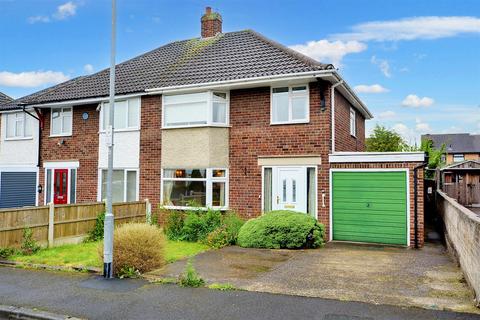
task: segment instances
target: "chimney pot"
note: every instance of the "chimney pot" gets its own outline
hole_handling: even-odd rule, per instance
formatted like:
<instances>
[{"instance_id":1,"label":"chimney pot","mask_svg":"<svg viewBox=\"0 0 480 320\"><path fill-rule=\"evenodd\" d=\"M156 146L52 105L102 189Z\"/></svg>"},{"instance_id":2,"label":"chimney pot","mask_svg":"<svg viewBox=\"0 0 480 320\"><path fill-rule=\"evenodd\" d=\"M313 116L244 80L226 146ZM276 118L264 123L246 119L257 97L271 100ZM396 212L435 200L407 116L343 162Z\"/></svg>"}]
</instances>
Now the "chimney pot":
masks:
<instances>
[{"instance_id":1,"label":"chimney pot","mask_svg":"<svg viewBox=\"0 0 480 320\"><path fill-rule=\"evenodd\" d=\"M222 33L222 18L220 14L216 12L212 12L212 11L211 7L206 7L205 12L201 19L201 34L202 38L206 38L215 36L219 33Z\"/></svg>"}]
</instances>

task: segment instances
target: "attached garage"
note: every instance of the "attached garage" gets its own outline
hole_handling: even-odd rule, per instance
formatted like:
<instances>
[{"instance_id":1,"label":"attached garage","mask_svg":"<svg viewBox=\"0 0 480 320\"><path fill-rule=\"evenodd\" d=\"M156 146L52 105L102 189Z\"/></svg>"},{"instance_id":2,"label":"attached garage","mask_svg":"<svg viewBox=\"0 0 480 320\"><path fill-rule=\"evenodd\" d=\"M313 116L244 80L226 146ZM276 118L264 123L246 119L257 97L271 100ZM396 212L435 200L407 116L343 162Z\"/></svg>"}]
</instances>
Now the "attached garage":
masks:
<instances>
[{"instance_id":1,"label":"attached garage","mask_svg":"<svg viewBox=\"0 0 480 320\"><path fill-rule=\"evenodd\" d=\"M13 171L0 171L0 208L12 208L28 206L36 206L37 172L36 168L31 170Z\"/></svg>"},{"instance_id":2,"label":"attached garage","mask_svg":"<svg viewBox=\"0 0 480 320\"><path fill-rule=\"evenodd\" d=\"M396 171L350 170L345 171L340 169L341 171L332 170L332 214L333 240L403 245L408 245L408 191L407 170Z\"/></svg>"},{"instance_id":3,"label":"attached garage","mask_svg":"<svg viewBox=\"0 0 480 320\"><path fill-rule=\"evenodd\" d=\"M423 245L424 230L423 221L423 166L426 155L422 152L390 152L386 153L366 152L338 152L329 156L330 168L330 194L329 239L335 241L343 241L419 247Z\"/></svg>"}]
</instances>

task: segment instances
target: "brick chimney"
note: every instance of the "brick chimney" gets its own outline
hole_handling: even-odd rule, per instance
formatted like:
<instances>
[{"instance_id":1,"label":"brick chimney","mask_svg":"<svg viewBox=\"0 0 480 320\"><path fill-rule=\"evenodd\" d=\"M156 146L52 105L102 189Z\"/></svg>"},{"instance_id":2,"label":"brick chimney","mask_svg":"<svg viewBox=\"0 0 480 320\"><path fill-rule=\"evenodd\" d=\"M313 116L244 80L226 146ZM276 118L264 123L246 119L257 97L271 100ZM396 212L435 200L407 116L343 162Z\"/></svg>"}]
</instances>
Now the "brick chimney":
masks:
<instances>
[{"instance_id":1,"label":"brick chimney","mask_svg":"<svg viewBox=\"0 0 480 320\"><path fill-rule=\"evenodd\" d=\"M206 10L204 15L202 16L201 21L201 34L202 38L212 37L217 35L218 33L222 33L222 18L220 14L212 11L211 7L206 7Z\"/></svg>"}]
</instances>

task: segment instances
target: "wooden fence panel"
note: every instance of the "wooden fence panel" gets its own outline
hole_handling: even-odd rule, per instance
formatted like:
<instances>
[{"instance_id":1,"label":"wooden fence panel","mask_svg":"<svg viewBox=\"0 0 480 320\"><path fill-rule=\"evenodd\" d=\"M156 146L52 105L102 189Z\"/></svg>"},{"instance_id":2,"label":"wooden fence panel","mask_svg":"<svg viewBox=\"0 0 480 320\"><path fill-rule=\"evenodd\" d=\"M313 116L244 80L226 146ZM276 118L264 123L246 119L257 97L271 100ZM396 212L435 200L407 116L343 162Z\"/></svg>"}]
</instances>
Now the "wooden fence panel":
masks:
<instances>
[{"instance_id":1,"label":"wooden fence panel","mask_svg":"<svg viewBox=\"0 0 480 320\"><path fill-rule=\"evenodd\" d=\"M12 210L8 209L4 210L0 210L0 247L15 246L20 246L23 239L23 231L26 226L32 229L34 239L38 241L46 241L48 232L48 214L49 210L47 205L42 207L37 207L16 209Z\"/></svg>"},{"instance_id":2,"label":"wooden fence panel","mask_svg":"<svg viewBox=\"0 0 480 320\"><path fill-rule=\"evenodd\" d=\"M23 240L23 232L24 228L28 228L32 229L34 239L42 244L46 244L48 240L49 220L49 206L0 210L0 247L19 247ZM88 234L88 232L94 228L96 219L99 214L105 211L104 203L85 203L87 204L56 205L54 209L54 219L53 226L54 243L59 244L66 242L76 242ZM137 201L126 203L117 203L113 204L113 208L116 226L129 222L146 222L147 201Z\"/></svg>"}]
</instances>

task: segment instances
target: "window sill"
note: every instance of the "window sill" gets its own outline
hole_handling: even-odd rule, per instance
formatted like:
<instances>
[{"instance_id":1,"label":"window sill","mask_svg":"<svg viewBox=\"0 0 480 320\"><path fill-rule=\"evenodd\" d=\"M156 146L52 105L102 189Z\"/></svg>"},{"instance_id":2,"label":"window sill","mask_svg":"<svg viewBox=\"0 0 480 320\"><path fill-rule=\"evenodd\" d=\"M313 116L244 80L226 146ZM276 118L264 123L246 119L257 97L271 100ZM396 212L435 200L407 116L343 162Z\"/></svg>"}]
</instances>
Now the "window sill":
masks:
<instances>
[{"instance_id":1,"label":"window sill","mask_svg":"<svg viewBox=\"0 0 480 320\"><path fill-rule=\"evenodd\" d=\"M304 124L308 124L311 122L308 120L301 120L303 121L298 121L280 122L271 122L270 125L272 126L283 125L287 125Z\"/></svg>"},{"instance_id":2,"label":"window sill","mask_svg":"<svg viewBox=\"0 0 480 320\"><path fill-rule=\"evenodd\" d=\"M72 133L68 133L70 134L58 134L52 135L52 134L48 137L50 138L65 137L71 137L72 135Z\"/></svg>"},{"instance_id":3,"label":"window sill","mask_svg":"<svg viewBox=\"0 0 480 320\"><path fill-rule=\"evenodd\" d=\"M166 209L177 210L192 210L205 211L209 209L224 211L228 211L229 210L228 207L197 207L179 206L164 206L162 207Z\"/></svg>"},{"instance_id":4,"label":"window sill","mask_svg":"<svg viewBox=\"0 0 480 320\"><path fill-rule=\"evenodd\" d=\"M8 141L18 141L33 140L33 137L17 137L15 138L6 138L3 140Z\"/></svg>"},{"instance_id":5,"label":"window sill","mask_svg":"<svg viewBox=\"0 0 480 320\"><path fill-rule=\"evenodd\" d=\"M232 127L231 125L213 124L206 124L204 125L200 125L182 126L176 126L166 127L162 127L162 130L179 129L198 128L214 127L219 128L228 128Z\"/></svg>"},{"instance_id":6,"label":"window sill","mask_svg":"<svg viewBox=\"0 0 480 320\"><path fill-rule=\"evenodd\" d=\"M140 131L140 128L136 127L136 128L117 129L114 129L114 133L127 132L133 132ZM102 130L97 133L101 134L106 134L106 130Z\"/></svg>"}]
</instances>

